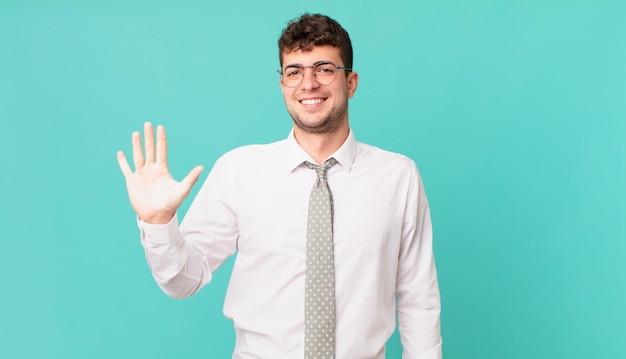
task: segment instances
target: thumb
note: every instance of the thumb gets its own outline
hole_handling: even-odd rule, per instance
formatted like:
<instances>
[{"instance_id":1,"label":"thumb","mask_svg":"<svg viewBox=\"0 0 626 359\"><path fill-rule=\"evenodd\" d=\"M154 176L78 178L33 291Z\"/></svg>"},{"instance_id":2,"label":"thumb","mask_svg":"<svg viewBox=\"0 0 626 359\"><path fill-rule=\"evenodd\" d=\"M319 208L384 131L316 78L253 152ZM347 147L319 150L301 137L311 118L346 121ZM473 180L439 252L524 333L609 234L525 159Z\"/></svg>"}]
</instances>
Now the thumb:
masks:
<instances>
[{"instance_id":1,"label":"thumb","mask_svg":"<svg viewBox=\"0 0 626 359\"><path fill-rule=\"evenodd\" d=\"M197 181L204 168L203 166L197 166L191 170L188 174L181 182L182 183L187 193L190 191L193 186Z\"/></svg>"}]
</instances>

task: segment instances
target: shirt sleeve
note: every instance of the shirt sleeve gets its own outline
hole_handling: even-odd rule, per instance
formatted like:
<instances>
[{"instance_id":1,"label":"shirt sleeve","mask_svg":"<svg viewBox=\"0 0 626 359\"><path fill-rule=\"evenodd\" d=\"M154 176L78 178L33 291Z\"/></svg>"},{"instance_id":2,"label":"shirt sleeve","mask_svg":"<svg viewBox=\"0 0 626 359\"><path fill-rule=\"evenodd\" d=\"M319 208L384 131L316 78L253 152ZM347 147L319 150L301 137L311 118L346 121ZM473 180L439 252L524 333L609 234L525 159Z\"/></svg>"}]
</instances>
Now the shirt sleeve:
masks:
<instances>
[{"instance_id":1,"label":"shirt sleeve","mask_svg":"<svg viewBox=\"0 0 626 359\"><path fill-rule=\"evenodd\" d=\"M218 161L192 203L179 227L177 214L168 224L159 225L151 224L138 220L141 242L144 248L147 261L153 276L160 288L168 295L175 298L189 297L211 281L213 272L229 257L236 252L238 234L236 217L233 208L233 198L227 175Z\"/></svg>"},{"instance_id":2,"label":"shirt sleeve","mask_svg":"<svg viewBox=\"0 0 626 359\"><path fill-rule=\"evenodd\" d=\"M415 168L408 191L404 225L401 244L397 277L397 302L398 324L403 350L403 359L442 359L442 341L440 331L440 295L433 251L432 228L429 206L419 174Z\"/></svg>"}]
</instances>

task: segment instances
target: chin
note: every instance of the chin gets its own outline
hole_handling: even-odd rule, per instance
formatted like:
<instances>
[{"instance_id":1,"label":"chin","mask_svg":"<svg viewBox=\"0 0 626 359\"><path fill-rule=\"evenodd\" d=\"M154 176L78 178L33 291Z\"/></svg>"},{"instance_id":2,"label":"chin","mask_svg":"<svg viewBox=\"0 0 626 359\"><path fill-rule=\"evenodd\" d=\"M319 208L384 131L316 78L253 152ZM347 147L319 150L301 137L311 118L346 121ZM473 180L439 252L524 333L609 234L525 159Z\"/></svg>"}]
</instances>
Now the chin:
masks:
<instances>
[{"instance_id":1,"label":"chin","mask_svg":"<svg viewBox=\"0 0 626 359\"><path fill-rule=\"evenodd\" d=\"M342 127L346 113L347 108L342 111L332 111L324 115L320 114L315 115L309 114L299 114L294 111L289 111L295 125L297 127L304 132L314 134L327 134L336 133Z\"/></svg>"},{"instance_id":2,"label":"chin","mask_svg":"<svg viewBox=\"0 0 626 359\"><path fill-rule=\"evenodd\" d=\"M315 122L304 122L294 118L294 124L301 130L308 133L315 134L328 134L337 132L340 126L339 127L340 122L337 121L327 120Z\"/></svg>"}]
</instances>

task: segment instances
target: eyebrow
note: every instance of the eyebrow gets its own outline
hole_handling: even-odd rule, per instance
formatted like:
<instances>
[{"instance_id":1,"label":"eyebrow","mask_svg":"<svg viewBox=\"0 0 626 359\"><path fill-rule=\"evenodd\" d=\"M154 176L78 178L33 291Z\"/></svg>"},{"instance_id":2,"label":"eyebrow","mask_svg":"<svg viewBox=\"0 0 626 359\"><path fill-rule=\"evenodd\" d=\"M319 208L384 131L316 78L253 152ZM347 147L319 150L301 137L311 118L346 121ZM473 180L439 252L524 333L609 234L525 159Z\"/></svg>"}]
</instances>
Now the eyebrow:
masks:
<instances>
[{"instance_id":1,"label":"eyebrow","mask_svg":"<svg viewBox=\"0 0 626 359\"><path fill-rule=\"evenodd\" d=\"M316 62L309 66L315 66L321 64L328 64L326 63L334 64L334 62L327 60L321 60ZM285 65L285 68L290 67L302 67L306 66L299 63L293 63L291 64ZM337 66L336 64L335 66Z\"/></svg>"}]
</instances>

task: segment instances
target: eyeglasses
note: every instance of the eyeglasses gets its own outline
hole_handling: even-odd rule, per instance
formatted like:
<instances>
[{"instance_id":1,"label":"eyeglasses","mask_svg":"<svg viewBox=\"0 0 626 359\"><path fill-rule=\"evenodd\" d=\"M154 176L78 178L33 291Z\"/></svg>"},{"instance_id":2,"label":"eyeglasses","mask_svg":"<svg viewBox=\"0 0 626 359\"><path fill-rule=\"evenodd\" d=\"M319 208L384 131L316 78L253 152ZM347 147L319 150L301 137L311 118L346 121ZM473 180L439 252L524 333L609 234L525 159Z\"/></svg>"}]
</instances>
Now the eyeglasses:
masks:
<instances>
[{"instance_id":1,"label":"eyeglasses","mask_svg":"<svg viewBox=\"0 0 626 359\"><path fill-rule=\"evenodd\" d=\"M338 70L352 71L352 68L341 67L336 65L332 62L328 61L321 61L311 66L293 65L289 65L282 70L277 70L281 75L281 81L285 86L293 88L298 86L302 81L304 77L304 69L309 68L313 68L313 74L317 82L323 85L329 85L336 79Z\"/></svg>"}]
</instances>

